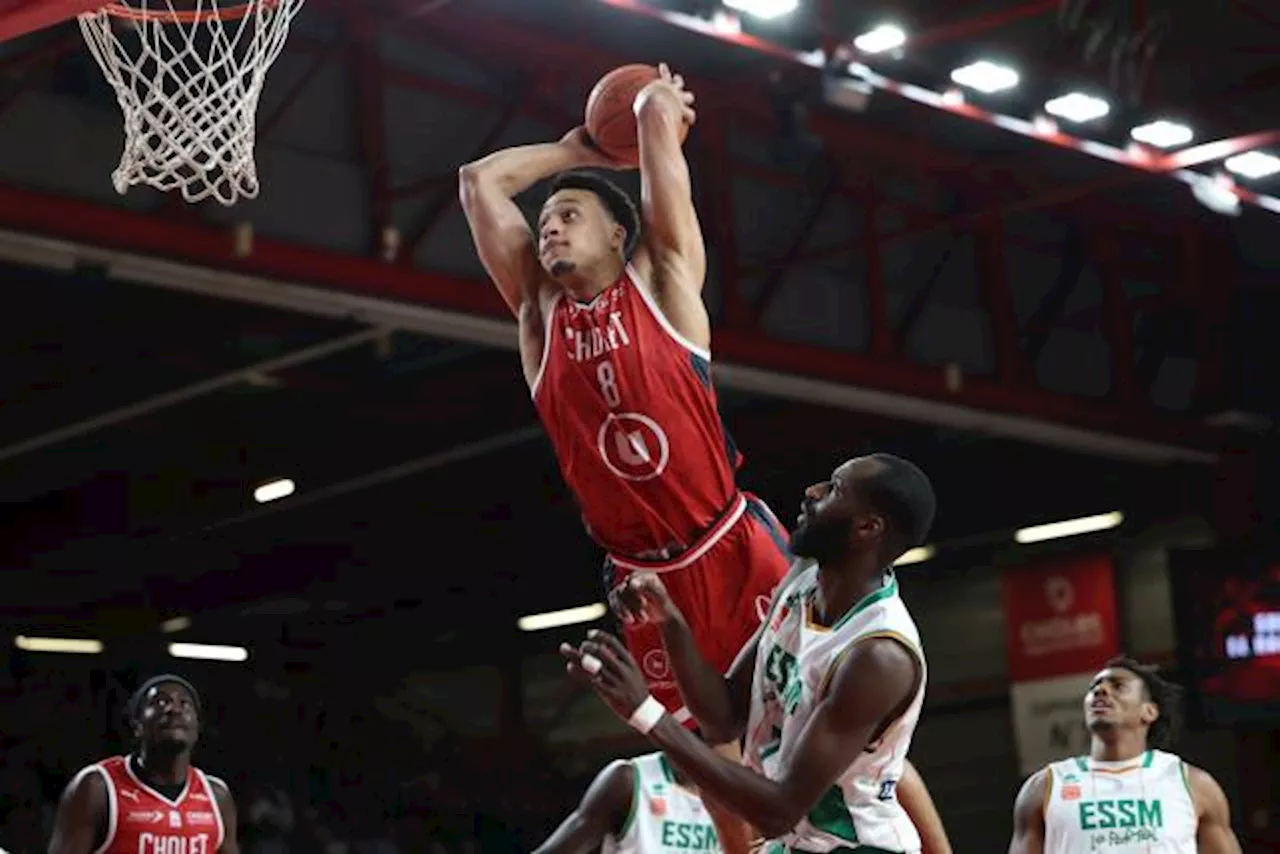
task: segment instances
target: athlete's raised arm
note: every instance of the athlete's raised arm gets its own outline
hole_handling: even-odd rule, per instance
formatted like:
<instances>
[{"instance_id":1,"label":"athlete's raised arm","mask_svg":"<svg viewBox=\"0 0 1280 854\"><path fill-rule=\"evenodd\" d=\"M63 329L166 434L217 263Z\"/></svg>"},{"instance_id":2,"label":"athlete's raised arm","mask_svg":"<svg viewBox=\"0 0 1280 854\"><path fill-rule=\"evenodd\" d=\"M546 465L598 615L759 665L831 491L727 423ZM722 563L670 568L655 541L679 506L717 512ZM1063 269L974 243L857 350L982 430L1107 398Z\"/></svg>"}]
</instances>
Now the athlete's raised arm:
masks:
<instances>
[{"instance_id":1,"label":"athlete's raised arm","mask_svg":"<svg viewBox=\"0 0 1280 854\"><path fill-rule=\"evenodd\" d=\"M911 762L907 759L901 779L896 786L898 800L919 833L922 844L922 854L951 854L952 850L943 822L924 780Z\"/></svg>"},{"instance_id":2,"label":"athlete's raised arm","mask_svg":"<svg viewBox=\"0 0 1280 854\"><path fill-rule=\"evenodd\" d=\"M1232 829L1229 803L1221 787L1211 775L1198 767L1186 765L1187 779L1196 806L1198 819L1196 839L1197 849L1202 854L1241 854L1241 847Z\"/></svg>"},{"instance_id":3,"label":"athlete's raised arm","mask_svg":"<svg viewBox=\"0 0 1280 854\"><path fill-rule=\"evenodd\" d=\"M919 664L907 648L895 640L875 638L855 644L835 673L831 687L799 737L794 756L775 781L719 755L667 713L662 715L648 732L648 738L702 790L705 797L715 798L772 840L791 831L866 748L880 730L907 706L920 680ZM578 650L561 650L570 661L570 674L592 686L617 715L628 721L649 695L640 670L619 640L595 630ZM584 669L584 656L594 656L590 672Z\"/></svg>"},{"instance_id":4,"label":"athlete's raised arm","mask_svg":"<svg viewBox=\"0 0 1280 854\"><path fill-rule=\"evenodd\" d=\"M579 805L533 854L585 854L599 849L607 834L619 835L633 806L635 768L629 762L615 761L599 773L584 795Z\"/></svg>"},{"instance_id":5,"label":"athlete's raised arm","mask_svg":"<svg viewBox=\"0 0 1280 854\"><path fill-rule=\"evenodd\" d=\"M460 199L480 259L513 313L518 317L531 296L535 298L542 278L531 228L513 198L538 181L569 169L586 166L612 167L611 161L592 147L583 129L577 127L558 142L520 146L503 150L461 167L459 171Z\"/></svg>"},{"instance_id":6,"label":"athlete's raised arm","mask_svg":"<svg viewBox=\"0 0 1280 854\"><path fill-rule=\"evenodd\" d=\"M69 783L62 796L55 815L54 826L48 849L48 854L90 854L104 841L103 837L107 831L108 795L102 774L91 767L83 770Z\"/></svg>"},{"instance_id":7,"label":"athlete's raised arm","mask_svg":"<svg viewBox=\"0 0 1280 854\"><path fill-rule=\"evenodd\" d=\"M1009 854L1044 854L1045 825L1044 816L1046 790L1048 782L1049 769L1042 769L1025 781L1017 796L1014 807L1014 825Z\"/></svg>"}]
</instances>

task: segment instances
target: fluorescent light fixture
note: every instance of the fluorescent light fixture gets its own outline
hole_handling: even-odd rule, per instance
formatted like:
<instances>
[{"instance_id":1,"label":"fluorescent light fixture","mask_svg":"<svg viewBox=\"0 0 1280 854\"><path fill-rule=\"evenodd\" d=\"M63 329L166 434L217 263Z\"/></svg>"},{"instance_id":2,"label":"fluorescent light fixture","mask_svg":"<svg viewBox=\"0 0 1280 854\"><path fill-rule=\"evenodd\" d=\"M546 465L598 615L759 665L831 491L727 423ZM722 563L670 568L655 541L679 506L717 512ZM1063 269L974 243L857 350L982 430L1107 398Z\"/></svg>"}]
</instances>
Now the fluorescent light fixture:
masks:
<instances>
[{"instance_id":1,"label":"fluorescent light fixture","mask_svg":"<svg viewBox=\"0 0 1280 854\"><path fill-rule=\"evenodd\" d=\"M101 641L90 639L82 639L17 636L13 642L18 649L29 652L78 654L99 654L105 649Z\"/></svg>"},{"instance_id":2,"label":"fluorescent light fixture","mask_svg":"<svg viewBox=\"0 0 1280 854\"><path fill-rule=\"evenodd\" d=\"M528 632L536 631L595 621L607 614L607 606L603 603L595 603L589 605L581 606L521 617L517 622L518 628Z\"/></svg>"},{"instance_id":3,"label":"fluorescent light fixture","mask_svg":"<svg viewBox=\"0 0 1280 854\"><path fill-rule=\"evenodd\" d=\"M856 37L853 43L856 49L865 54L876 54L897 49L903 46L906 41L906 32L899 27L891 24L882 24Z\"/></svg>"},{"instance_id":4,"label":"fluorescent light fixture","mask_svg":"<svg viewBox=\"0 0 1280 854\"><path fill-rule=\"evenodd\" d=\"M1225 159L1224 164L1227 170L1247 179L1258 179L1268 177L1280 172L1280 158L1260 151L1250 151Z\"/></svg>"},{"instance_id":5,"label":"fluorescent light fixture","mask_svg":"<svg viewBox=\"0 0 1280 854\"><path fill-rule=\"evenodd\" d=\"M748 14L758 18L767 20L783 16L792 12L798 7L799 0L723 0L725 6L732 10Z\"/></svg>"},{"instance_id":6,"label":"fluorescent light fixture","mask_svg":"<svg viewBox=\"0 0 1280 854\"><path fill-rule=\"evenodd\" d=\"M1193 131L1186 125L1162 119L1133 128L1130 133L1131 138L1138 142L1159 148L1170 148L1184 145L1190 142L1194 136Z\"/></svg>"},{"instance_id":7,"label":"fluorescent light fixture","mask_svg":"<svg viewBox=\"0 0 1280 854\"><path fill-rule=\"evenodd\" d=\"M1084 123L1104 117L1110 112L1110 105L1106 100L1080 92L1073 92L1046 101L1045 111L1056 117L1077 123Z\"/></svg>"},{"instance_id":8,"label":"fluorescent light fixture","mask_svg":"<svg viewBox=\"0 0 1280 854\"><path fill-rule=\"evenodd\" d=\"M265 483L257 487L253 493L255 501L259 503L266 503L288 497L295 492L295 483L291 479L283 478Z\"/></svg>"},{"instance_id":9,"label":"fluorescent light fixture","mask_svg":"<svg viewBox=\"0 0 1280 854\"><path fill-rule=\"evenodd\" d=\"M1119 511L1022 528L1015 532L1015 541L1025 544L1101 531L1119 526L1123 521L1123 514Z\"/></svg>"},{"instance_id":10,"label":"fluorescent light fixture","mask_svg":"<svg viewBox=\"0 0 1280 854\"><path fill-rule=\"evenodd\" d=\"M237 646L217 645L194 643L171 643L168 647L169 654L176 658L216 661L241 662L248 660L249 653L246 648Z\"/></svg>"},{"instance_id":11,"label":"fluorescent light fixture","mask_svg":"<svg viewBox=\"0 0 1280 854\"><path fill-rule=\"evenodd\" d=\"M893 566L904 566L921 563L929 560L935 556L936 550L934 546L928 545L923 546L910 549L894 562Z\"/></svg>"},{"instance_id":12,"label":"fluorescent light fixture","mask_svg":"<svg viewBox=\"0 0 1280 854\"><path fill-rule=\"evenodd\" d=\"M183 631L191 626L191 618L184 616L179 616L163 621L160 625L160 631L163 633L175 633Z\"/></svg>"},{"instance_id":13,"label":"fluorescent light fixture","mask_svg":"<svg viewBox=\"0 0 1280 854\"><path fill-rule=\"evenodd\" d=\"M1019 73L1011 68L985 60L981 60L966 66L959 68L951 72L951 80L958 84L985 94L991 94L1016 87L1020 79Z\"/></svg>"}]
</instances>

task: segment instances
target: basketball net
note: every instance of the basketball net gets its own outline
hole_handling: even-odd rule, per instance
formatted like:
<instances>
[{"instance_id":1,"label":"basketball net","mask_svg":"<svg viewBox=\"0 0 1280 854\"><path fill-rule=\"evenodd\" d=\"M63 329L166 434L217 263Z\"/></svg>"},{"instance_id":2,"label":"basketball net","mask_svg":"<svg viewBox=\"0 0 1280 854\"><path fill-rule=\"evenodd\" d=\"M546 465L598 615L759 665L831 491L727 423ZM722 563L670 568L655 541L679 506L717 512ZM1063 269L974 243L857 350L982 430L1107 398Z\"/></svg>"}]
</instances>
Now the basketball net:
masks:
<instances>
[{"instance_id":1,"label":"basketball net","mask_svg":"<svg viewBox=\"0 0 1280 854\"><path fill-rule=\"evenodd\" d=\"M260 190L254 154L257 109L266 73L282 50L293 18L306 0L124 0L79 16L79 23L89 47L116 94L124 116L125 143L120 163L112 177L117 192L123 194L134 185L147 185L165 192L177 190L189 204L211 198L226 206L257 196Z\"/></svg>"}]
</instances>

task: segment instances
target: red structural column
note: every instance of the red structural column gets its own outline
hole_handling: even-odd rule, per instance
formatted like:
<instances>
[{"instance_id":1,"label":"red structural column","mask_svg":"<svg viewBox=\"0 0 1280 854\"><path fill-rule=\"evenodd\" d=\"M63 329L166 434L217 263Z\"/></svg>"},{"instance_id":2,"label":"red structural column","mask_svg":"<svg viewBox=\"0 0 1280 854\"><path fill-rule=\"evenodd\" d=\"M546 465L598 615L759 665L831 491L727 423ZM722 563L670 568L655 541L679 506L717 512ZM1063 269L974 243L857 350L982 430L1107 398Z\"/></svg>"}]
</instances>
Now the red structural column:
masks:
<instances>
[{"instance_id":1,"label":"red structural column","mask_svg":"<svg viewBox=\"0 0 1280 854\"><path fill-rule=\"evenodd\" d=\"M976 271L981 299L989 315L995 355L995 371L1002 383L1008 386L1019 386L1025 382L1029 375L1015 311L1009 287L1008 270L1004 252L1002 223L997 215L985 219L974 229Z\"/></svg>"}]
</instances>

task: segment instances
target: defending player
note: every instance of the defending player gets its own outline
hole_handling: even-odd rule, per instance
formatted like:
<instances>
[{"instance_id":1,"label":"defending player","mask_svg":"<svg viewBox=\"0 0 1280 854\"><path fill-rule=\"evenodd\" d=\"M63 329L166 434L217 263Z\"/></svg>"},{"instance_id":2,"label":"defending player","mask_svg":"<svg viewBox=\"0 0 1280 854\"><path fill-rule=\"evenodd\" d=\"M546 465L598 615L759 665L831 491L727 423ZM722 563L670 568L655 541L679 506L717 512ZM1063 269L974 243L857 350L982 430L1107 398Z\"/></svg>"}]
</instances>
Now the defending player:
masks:
<instances>
[{"instance_id":1,"label":"defending player","mask_svg":"<svg viewBox=\"0 0 1280 854\"><path fill-rule=\"evenodd\" d=\"M642 213L619 188L597 175L566 171L583 166L627 168L596 151L581 128L557 142L504 150L460 169L461 199L481 259L518 321L521 362L538 412L554 445L564 478L576 496L589 532L608 552L606 583L611 590L632 571L658 571L685 613L701 649L714 666L725 669L759 624L761 608L787 567L784 531L760 501L739 491L734 478L740 459L720 420L710 372L710 324L701 294L706 274L706 257L679 130L694 121L693 96L664 65L660 77L636 96ZM682 705L653 626L626 626L626 638L656 696L674 712ZM558 173L533 235L512 198L538 181Z\"/></svg>"},{"instance_id":2,"label":"defending player","mask_svg":"<svg viewBox=\"0 0 1280 854\"><path fill-rule=\"evenodd\" d=\"M601 849L607 854L676 854L695 850L712 854L721 850L713 827L695 787L659 752L609 764L595 779L578 806L533 854L580 854ZM922 779L908 761L896 792L913 823L926 839L924 854L950 854L951 850L933 801Z\"/></svg>"},{"instance_id":3,"label":"defending player","mask_svg":"<svg viewBox=\"0 0 1280 854\"><path fill-rule=\"evenodd\" d=\"M1029 777L1015 802L1011 854L1074 854L1093 850L1116 854L1236 854L1242 850L1231 828L1229 805L1221 788L1210 774L1163 750L1174 741L1181 690L1160 677L1155 669L1121 656L1108 662L1095 678L1084 700L1085 720L1093 736L1089 755L1055 762Z\"/></svg>"},{"instance_id":4,"label":"defending player","mask_svg":"<svg viewBox=\"0 0 1280 854\"><path fill-rule=\"evenodd\" d=\"M577 807L533 854L581 854L601 850L606 854L674 854L693 851L717 854L721 849L714 825L696 789L657 752L626 760L614 761L599 773Z\"/></svg>"},{"instance_id":5,"label":"defending player","mask_svg":"<svg viewBox=\"0 0 1280 854\"><path fill-rule=\"evenodd\" d=\"M127 716L137 747L130 755L109 758L82 769L66 788L57 812L48 854L239 854L235 804L226 784L191 765L190 754L199 737L201 705L196 689L182 677L162 674L146 681L132 697L127 708Z\"/></svg>"},{"instance_id":6,"label":"defending player","mask_svg":"<svg viewBox=\"0 0 1280 854\"><path fill-rule=\"evenodd\" d=\"M681 689L701 728L719 741L745 734L747 768L727 761L679 726L649 694L634 661L617 639L594 631L580 648L562 647L572 675L591 684L616 713L653 742L704 791L756 826L772 843L769 851L824 852L848 851L913 852L922 850L921 838L896 796L925 693L926 665L915 624L900 597L891 564L899 555L924 541L934 516L935 498L927 477L916 466L891 455L877 454L844 462L826 482L808 488L791 546L802 559L781 586L767 620L725 678L700 656L681 615L655 575L641 575L629 580L622 602L637 617L658 624Z\"/></svg>"}]
</instances>

